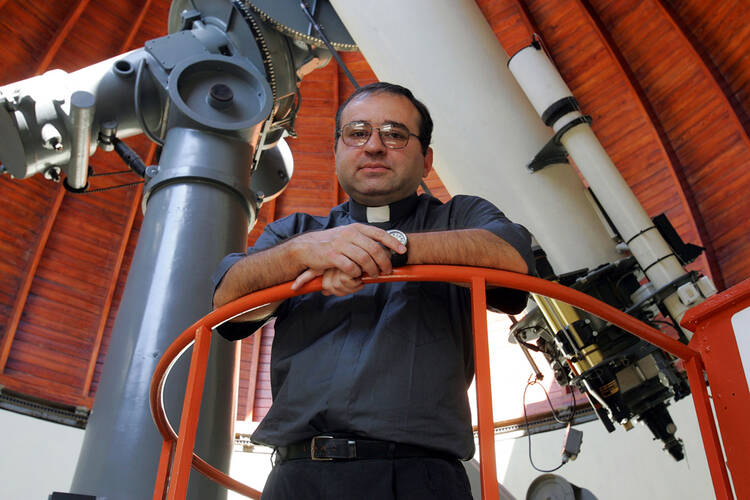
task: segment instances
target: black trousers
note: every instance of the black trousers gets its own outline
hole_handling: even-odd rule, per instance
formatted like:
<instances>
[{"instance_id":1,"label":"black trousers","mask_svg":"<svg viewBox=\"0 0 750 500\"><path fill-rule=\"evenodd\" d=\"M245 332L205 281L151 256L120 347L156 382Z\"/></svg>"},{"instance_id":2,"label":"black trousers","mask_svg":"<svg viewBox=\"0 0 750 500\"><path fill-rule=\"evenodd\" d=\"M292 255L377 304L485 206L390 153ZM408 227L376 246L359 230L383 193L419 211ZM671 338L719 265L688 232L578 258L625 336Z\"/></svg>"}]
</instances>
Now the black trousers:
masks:
<instances>
[{"instance_id":1,"label":"black trousers","mask_svg":"<svg viewBox=\"0 0 750 500\"><path fill-rule=\"evenodd\" d=\"M472 500L468 478L460 461L435 458L400 458L396 459L377 459L342 461L289 460L275 465L268 478L263 491L262 500Z\"/></svg>"}]
</instances>

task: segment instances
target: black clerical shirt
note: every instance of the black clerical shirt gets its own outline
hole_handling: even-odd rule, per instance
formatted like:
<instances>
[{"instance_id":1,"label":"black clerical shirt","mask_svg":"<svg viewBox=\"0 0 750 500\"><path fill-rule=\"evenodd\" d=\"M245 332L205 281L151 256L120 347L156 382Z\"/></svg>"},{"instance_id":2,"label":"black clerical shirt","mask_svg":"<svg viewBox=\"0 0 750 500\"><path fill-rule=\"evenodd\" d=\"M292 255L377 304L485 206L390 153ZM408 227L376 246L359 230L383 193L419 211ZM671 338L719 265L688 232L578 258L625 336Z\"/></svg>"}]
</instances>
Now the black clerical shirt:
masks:
<instances>
[{"instance_id":1,"label":"black clerical shirt","mask_svg":"<svg viewBox=\"0 0 750 500\"><path fill-rule=\"evenodd\" d=\"M366 285L361 291L343 298L313 293L288 299L277 308L271 363L273 405L253 435L253 441L278 447L323 434L344 434L418 445L450 453L462 459L472 458L474 447L467 391L474 374L469 290L452 284L403 282ZM512 223L492 204L478 197L458 196L444 204L432 197L414 195L385 207L365 207L351 200L332 209L328 217L295 214L269 224L248 254L271 247L299 233L327 229L357 222L372 224L383 229L400 229L406 233L473 228L487 229L515 247L533 270L529 233L522 226ZM260 323L224 323L217 331L232 341L254 333ZM517 313L525 304L525 294L504 290L496 307ZM231 254L223 260L213 279L217 285L230 266L246 254Z\"/></svg>"}]
</instances>

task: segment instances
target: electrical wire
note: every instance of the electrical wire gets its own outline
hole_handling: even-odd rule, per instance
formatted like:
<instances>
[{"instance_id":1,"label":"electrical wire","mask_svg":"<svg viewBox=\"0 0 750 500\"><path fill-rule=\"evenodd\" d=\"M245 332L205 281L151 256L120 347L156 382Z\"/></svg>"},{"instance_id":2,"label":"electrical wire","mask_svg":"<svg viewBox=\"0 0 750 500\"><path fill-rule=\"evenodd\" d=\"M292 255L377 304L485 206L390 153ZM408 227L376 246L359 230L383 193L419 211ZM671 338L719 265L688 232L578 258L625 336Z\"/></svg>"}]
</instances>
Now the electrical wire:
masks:
<instances>
[{"instance_id":1,"label":"electrical wire","mask_svg":"<svg viewBox=\"0 0 750 500\"><path fill-rule=\"evenodd\" d=\"M85 190L77 194L91 194L110 190L129 187L145 183L143 180L139 181L113 186L103 188L91 189Z\"/></svg>"},{"instance_id":2,"label":"electrical wire","mask_svg":"<svg viewBox=\"0 0 750 500\"><path fill-rule=\"evenodd\" d=\"M130 169L127 170L115 171L110 172L96 173L89 174L89 177L95 177L104 176L117 175L129 173L135 173Z\"/></svg>"},{"instance_id":3,"label":"electrical wire","mask_svg":"<svg viewBox=\"0 0 750 500\"><path fill-rule=\"evenodd\" d=\"M530 427L526 410L526 394L529 387L536 384L540 386L544 392L553 417L559 423L567 425L572 424L575 416L576 403L574 390L571 391L572 401L571 414L567 420L561 420L552 404L546 389L540 384L538 384L539 380L534 374L529 379L524 390L522 404L523 408L525 425L527 433L528 445L528 454L530 463L537 472L548 473L555 472L568 462L566 460L562 460L560 465L552 469L542 469L536 466L532 458L531 437Z\"/></svg>"},{"instance_id":4,"label":"electrical wire","mask_svg":"<svg viewBox=\"0 0 750 500\"><path fill-rule=\"evenodd\" d=\"M653 319L649 321L652 323L663 324L668 326L675 330L678 334L678 335L681 333L679 329L671 322L669 321Z\"/></svg>"}]
</instances>

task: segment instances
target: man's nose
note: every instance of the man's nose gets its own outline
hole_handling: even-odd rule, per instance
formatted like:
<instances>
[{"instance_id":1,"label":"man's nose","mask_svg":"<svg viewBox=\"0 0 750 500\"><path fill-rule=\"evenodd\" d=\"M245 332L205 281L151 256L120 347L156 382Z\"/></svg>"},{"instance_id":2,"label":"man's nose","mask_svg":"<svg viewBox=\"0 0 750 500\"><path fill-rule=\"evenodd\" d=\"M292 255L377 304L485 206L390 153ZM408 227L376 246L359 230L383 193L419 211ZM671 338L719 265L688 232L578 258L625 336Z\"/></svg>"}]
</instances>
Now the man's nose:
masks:
<instances>
[{"instance_id":1,"label":"man's nose","mask_svg":"<svg viewBox=\"0 0 750 500\"><path fill-rule=\"evenodd\" d=\"M373 129L371 134L367 141L363 146L366 151L371 153L384 152L386 148L381 138L378 130Z\"/></svg>"}]
</instances>

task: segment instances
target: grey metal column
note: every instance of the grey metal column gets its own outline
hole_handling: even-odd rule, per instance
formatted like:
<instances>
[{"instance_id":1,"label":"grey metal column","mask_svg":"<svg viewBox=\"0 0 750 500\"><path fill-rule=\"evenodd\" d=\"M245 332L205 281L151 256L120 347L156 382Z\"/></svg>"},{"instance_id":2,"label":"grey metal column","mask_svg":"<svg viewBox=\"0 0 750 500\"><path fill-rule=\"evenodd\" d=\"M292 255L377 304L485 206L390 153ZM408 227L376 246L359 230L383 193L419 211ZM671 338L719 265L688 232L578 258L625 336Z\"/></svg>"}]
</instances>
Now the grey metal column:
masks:
<instances>
[{"instance_id":1,"label":"grey metal column","mask_svg":"<svg viewBox=\"0 0 750 500\"><path fill-rule=\"evenodd\" d=\"M180 63L169 76L170 120L158 172L146 172L151 177L144 194L145 216L122 302L119 310L92 414L89 420L71 491L105 497L109 500L136 500L152 498L161 442L150 414L148 395L153 370L166 348L185 328L211 310L211 276L223 255L245 249L248 226L255 218L255 206L250 188L250 163L262 122L271 110L272 94L263 76L252 66L236 59L219 56L204 56ZM228 470L233 441L233 380L236 346L216 336L213 340L196 444L196 451L217 468ZM171 371L165 390L165 408L176 429L188 370L186 356ZM188 499L224 499L224 489L193 472Z\"/></svg>"},{"instance_id":2,"label":"grey metal column","mask_svg":"<svg viewBox=\"0 0 750 500\"><path fill-rule=\"evenodd\" d=\"M246 202L239 194L224 186L197 177L193 179L181 178L151 194L125 291L115 324L104 370L88 425L72 488L72 492L106 496L108 500L151 498L157 467L161 440L152 421L147 395L152 374L161 355L179 333L210 310L211 298L210 275L225 254L244 249L249 219ZM232 446L232 426L233 368L235 361L235 345L217 337L213 340L197 442L197 450L217 467L227 470ZM207 148L204 132L176 129L170 132L160 168L166 171L192 168L196 165L240 166L249 171L251 147L240 140L211 137L213 144ZM165 404L172 423L177 428L187 372L188 357L183 356L171 373L165 392ZM217 486L200 482L191 484L191 498L220 498ZM249 172L235 172L236 177L249 179Z\"/></svg>"}]
</instances>

